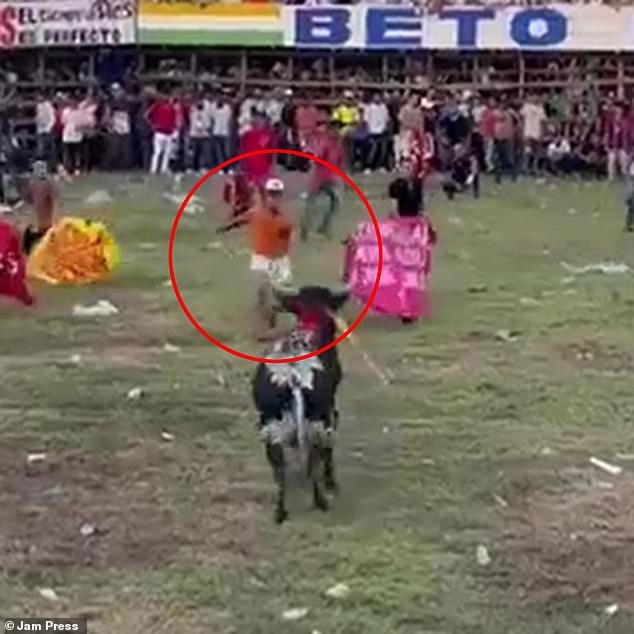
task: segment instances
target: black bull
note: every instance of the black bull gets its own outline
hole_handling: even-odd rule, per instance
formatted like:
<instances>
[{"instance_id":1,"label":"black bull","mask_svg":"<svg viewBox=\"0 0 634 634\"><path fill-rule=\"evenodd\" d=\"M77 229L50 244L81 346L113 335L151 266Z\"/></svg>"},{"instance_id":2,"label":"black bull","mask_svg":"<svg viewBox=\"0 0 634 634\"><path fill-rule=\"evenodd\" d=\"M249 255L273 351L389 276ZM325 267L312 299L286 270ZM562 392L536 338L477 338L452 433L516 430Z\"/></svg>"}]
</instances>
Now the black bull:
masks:
<instances>
[{"instance_id":1,"label":"black bull","mask_svg":"<svg viewBox=\"0 0 634 634\"><path fill-rule=\"evenodd\" d=\"M337 425L336 393L343 376L336 346L320 355L306 360L284 364L261 363L256 370L252 388L255 405L260 415L259 426L277 488L277 498L274 516L276 523L282 523L288 516L285 499L286 476L285 447L299 447L306 462L307 473L312 485L313 501L316 508L327 511L329 506L323 489L333 492L337 490L333 455L334 435ZM289 336L276 343L268 358L291 358L319 349L336 339L336 324L333 315L347 300L347 293L335 293L324 287L303 287L299 292L290 294L276 293L282 310L293 313L298 319L298 326ZM312 328L305 329L309 322Z\"/></svg>"}]
</instances>

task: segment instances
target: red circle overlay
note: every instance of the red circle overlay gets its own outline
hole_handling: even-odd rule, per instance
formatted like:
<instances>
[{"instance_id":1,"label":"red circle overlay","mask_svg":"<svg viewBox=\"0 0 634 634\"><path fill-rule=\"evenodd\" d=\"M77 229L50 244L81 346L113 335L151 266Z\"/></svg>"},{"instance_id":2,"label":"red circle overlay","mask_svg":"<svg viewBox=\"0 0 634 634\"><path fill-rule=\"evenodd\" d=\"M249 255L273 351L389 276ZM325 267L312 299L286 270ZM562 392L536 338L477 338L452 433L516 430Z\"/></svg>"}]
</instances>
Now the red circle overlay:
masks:
<instances>
[{"instance_id":1,"label":"red circle overlay","mask_svg":"<svg viewBox=\"0 0 634 634\"><path fill-rule=\"evenodd\" d=\"M197 182L182 202L173 222L171 230L168 248L168 260L171 283L177 300L181 308L189 320L200 334L221 349L240 358L256 362L278 364L295 362L307 359L321 354L337 345L352 333L360 324L368 312L378 291L383 264L383 247L380 229L376 217L370 204L360 189L351 178L335 166L324 160L308 153L287 149L264 149L244 153L231 158L210 171ZM352 325L336 339L322 348L300 356L283 359L270 359L246 354L232 348L215 339L198 323L189 310L179 291L175 277L173 261L173 250L177 228L182 215L189 201L203 183L211 176L230 165L243 159L264 154L287 154L311 160L331 170L343 179L354 191L364 204L372 221L377 238L379 253L377 275L368 302Z\"/></svg>"}]
</instances>

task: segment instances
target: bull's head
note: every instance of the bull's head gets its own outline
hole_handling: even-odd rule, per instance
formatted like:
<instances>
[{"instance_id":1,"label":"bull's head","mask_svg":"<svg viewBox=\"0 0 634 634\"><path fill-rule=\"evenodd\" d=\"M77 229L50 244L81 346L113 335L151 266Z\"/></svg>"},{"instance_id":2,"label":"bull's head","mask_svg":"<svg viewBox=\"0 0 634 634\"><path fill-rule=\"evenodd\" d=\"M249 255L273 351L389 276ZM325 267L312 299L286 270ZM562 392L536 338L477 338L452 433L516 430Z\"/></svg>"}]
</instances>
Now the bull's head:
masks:
<instances>
[{"instance_id":1,"label":"bull's head","mask_svg":"<svg viewBox=\"0 0 634 634\"><path fill-rule=\"evenodd\" d=\"M326 287L318 286L305 286L297 290L290 290L285 288L277 287L273 291L282 311L293 313L297 315L304 310L320 311L326 314L331 313L337 313L349 298L349 293L347 290L333 291Z\"/></svg>"}]
</instances>

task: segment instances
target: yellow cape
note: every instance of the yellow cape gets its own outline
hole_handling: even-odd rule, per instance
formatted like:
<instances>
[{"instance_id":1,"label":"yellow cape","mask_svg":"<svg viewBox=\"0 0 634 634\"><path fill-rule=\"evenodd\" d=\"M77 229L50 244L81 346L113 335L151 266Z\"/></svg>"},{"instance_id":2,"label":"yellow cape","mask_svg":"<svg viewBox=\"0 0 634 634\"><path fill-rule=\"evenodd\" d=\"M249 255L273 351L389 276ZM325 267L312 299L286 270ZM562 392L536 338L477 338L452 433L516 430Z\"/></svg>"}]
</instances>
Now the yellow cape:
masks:
<instances>
[{"instance_id":1,"label":"yellow cape","mask_svg":"<svg viewBox=\"0 0 634 634\"><path fill-rule=\"evenodd\" d=\"M77 218L67 217L60 220L50 229L36 246L29 258L27 270L29 277L53 284L87 284L107 279L120 262L120 250L103 223Z\"/></svg>"}]
</instances>

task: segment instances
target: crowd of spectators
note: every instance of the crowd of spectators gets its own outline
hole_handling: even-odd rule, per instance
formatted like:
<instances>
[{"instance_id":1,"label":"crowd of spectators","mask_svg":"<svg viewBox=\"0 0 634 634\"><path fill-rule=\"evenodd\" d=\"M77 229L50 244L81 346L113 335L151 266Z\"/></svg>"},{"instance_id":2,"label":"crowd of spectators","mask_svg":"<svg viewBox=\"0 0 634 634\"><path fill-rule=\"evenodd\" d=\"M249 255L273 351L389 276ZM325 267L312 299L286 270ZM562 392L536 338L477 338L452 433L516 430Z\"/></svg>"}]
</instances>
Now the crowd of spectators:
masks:
<instances>
[{"instance_id":1,"label":"crowd of spectators","mask_svg":"<svg viewBox=\"0 0 634 634\"><path fill-rule=\"evenodd\" d=\"M468 91L459 94L433 89L404 93L397 90L364 94L344 90L335 104L324 107L317 92L295 92L289 89L254 90L240 99L229 88L197 92L165 87L133 93L115 83L99 94L38 94L34 112L35 142L20 131L3 140L11 169L22 170L36 157L46 160L51 170L62 170L71 175L95 170L202 171L218 165L239 151L239 138L250 128L256 115L265 119L277 135L278 146L310 151L312 134L320 120L328 120L341 137L350 171L390 171L396 169L403 130L418 128L434 140L434 169L450 173L457 161L470 156L479 172L492 172L498 177L514 178L521 173L611 179L627 171L634 147L634 108L610 95L602 97L593 89L571 96L564 92L528 95L525 99L488 96Z\"/></svg>"}]
</instances>

